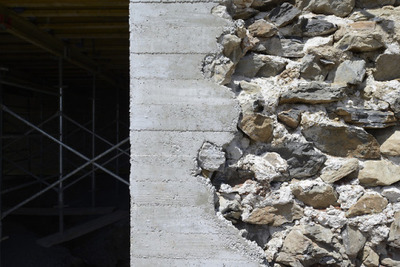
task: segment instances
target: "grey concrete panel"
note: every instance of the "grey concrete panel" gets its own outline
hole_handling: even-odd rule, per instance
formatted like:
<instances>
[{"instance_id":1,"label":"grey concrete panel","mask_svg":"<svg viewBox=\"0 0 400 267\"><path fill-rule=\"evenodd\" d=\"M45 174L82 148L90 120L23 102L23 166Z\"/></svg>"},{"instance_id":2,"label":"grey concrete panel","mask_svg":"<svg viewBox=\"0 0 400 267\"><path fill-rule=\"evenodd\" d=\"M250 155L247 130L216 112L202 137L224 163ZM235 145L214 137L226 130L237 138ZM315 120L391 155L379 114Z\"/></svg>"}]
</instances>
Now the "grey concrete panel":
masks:
<instances>
[{"instance_id":1,"label":"grey concrete panel","mask_svg":"<svg viewBox=\"0 0 400 267\"><path fill-rule=\"evenodd\" d=\"M189 80L198 79L204 79L201 71L202 67L202 61L206 55L200 54L131 54L130 58L131 64L131 78L140 78L155 79L153 78L173 80L174 79L191 79Z\"/></svg>"},{"instance_id":2,"label":"grey concrete panel","mask_svg":"<svg viewBox=\"0 0 400 267\"><path fill-rule=\"evenodd\" d=\"M211 259L185 259L179 258L175 259L165 258L139 258L133 257L133 262L135 262L136 266L147 267L183 267L181 266L190 267L253 267L260 266L246 259L242 260L235 260L225 259L222 264L221 260Z\"/></svg>"}]
</instances>

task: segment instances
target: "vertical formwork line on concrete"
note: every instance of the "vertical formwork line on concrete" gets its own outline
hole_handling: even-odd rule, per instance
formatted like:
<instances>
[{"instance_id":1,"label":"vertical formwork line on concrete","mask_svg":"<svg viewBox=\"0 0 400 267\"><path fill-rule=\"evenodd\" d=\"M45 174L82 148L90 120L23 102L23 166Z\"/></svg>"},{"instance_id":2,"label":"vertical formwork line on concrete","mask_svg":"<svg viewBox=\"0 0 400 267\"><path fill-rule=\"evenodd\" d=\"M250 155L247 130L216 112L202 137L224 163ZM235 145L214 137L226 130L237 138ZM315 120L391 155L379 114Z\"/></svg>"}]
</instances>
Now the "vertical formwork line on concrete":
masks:
<instances>
[{"instance_id":1,"label":"vertical formwork line on concrete","mask_svg":"<svg viewBox=\"0 0 400 267\"><path fill-rule=\"evenodd\" d=\"M95 158L96 149L95 144L96 137L95 135L95 131L96 121L95 123L96 117L96 75L93 75L92 99L92 158ZM92 194L91 198L92 196L91 202L92 200L92 206L95 207L96 203L96 178L95 167L96 166L92 165L91 186Z\"/></svg>"},{"instance_id":2,"label":"vertical formwork line on concrete","mask_svg":"<svg viewBox=\"0 0 400 267\"><path fill-rule=\"evenodd\" d=\"M59 222L59 232L63 234L64 228L64 208L63 181L62 183L63 175L63 146L61 145L63 142L63 62L62 58L59 58L59 67L58 65L59 71L59 142L60 140L59 149L59 182L58 188Z\"/></svg>"}]
</instances>

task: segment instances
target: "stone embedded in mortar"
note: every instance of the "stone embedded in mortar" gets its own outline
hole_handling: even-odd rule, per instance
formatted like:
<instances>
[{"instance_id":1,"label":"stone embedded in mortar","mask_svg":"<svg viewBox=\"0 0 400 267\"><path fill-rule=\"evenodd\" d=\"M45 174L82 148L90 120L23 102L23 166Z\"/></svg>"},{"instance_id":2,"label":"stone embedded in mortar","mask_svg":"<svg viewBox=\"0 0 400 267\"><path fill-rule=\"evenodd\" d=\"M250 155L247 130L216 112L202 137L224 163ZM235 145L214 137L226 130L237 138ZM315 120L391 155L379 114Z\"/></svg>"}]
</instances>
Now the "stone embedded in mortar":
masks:
<instances>
[{"instance_id":1,"label":"stone embedded in mortar","mask_svg":"<svg viewBox=\"0 0 400 267\"><path fill-rule=\"evenodd\" d=\"M341 235L342 235L343 244L345 248L346 253L349 257L354 258L358 255L358 253L362 250L364 246L366 241L366 237L357 229L351 226L347 225L344 229Z\"/></svg>"},{"instance_id":2,"label":"stone embedded in mortar","mask_svg":"<svg viewBox=\"0 0 400 267\"><path fill-rule=\"evenodd\" d=\"M350 208L346 213L346 217L350 218L352 217L364 215L369 214L373 214L382 212L386 207L388 203L388 201L383 197L377 193L369 193L367 192L352 206Z\"/></svg>"},{"instance_id":3,"label":"stone embedded in mortar","mask_svg":"<svg viewBox=\"0 0 400 267\"><path fill-rule=\"evenodd\" d=\"M310 19L302 19L300 23L302 28L303 36L310 37L312 37L326 35L334 33L337 29L336 25L325 20L317 18L312 18Z\"/></svg>"},{"instance_id":4,"label":"stone embedded in mortar","mask_svg":"<svg viewBox=\"0 0 400 267\"><path fill-rule=\"evenodd\" d=\"M345 97L345 93L346 87L334 85L331 85L327 83L317 82L311 82L307 83L301 83L296 87L286 91L281 96L279 104L291 103L295 103L318 104L336 102Z\"/></svg>"},{"instance_id":5,"label":"stone embedded in mortar","mask_svg":"<svg viewBox=\"0 0 400 267\"><path fill-rule=\"evenodd\" d=\"M292 192L295 197L307 205L320 209L329 207L331 205L335 206L338 205L337 200L337 195L335 191L332 186L324 183L313 182L309 181L303 181L292 185Z\"/></svg>"},{"instance_id":6,"label":"stone embedded in mortar","mask_svg":"<svg viewBox=\"0 0 400 267\"><path fill-rule=\"evenodd\" d=\"M338 201L340 204L342 210L347 210L356 203L361 196L365 193L365 188L359 185L343 184L345 185L340 185L335 188L337 193L339 194L339 198Z\"/></svg>"},{"instance_id":7,"label":"stone embedded in mortar","mask_svg":"<svg viewBox=\"0 0 400 267\"><path fill-rule=\"evenodd\" d=\"M265 182L277 181L286 179L288 166L287 162L276 153L272 152L268 152L260 156L249 154L244 157L238 161L237 166L239 169L253 172L256 180Z\"/></svg>"},{"instance_id":8,"label":"stone embedded in mortar","mask_svg":"<svg viewBox=\"0 0 400 267\"><path fill-rule=\"evenodd\" d=\"M283 57L292 58L300 58L304 56L304 52L303 51L304 47L304 43L301 40L297 39L281 39L282 51L282 55Z\"/></svg>"},{"instance_id":9,"label":"stone embedded in mortar","mask_svg":"<svg viewBox=\"0 0 400 267\"><path fill-rule=\"evenodd\" d=\"M267 142L271 141L273 130L274 121L272 118L259 114L245 114L241 120L239 124L239 128L251 139L255 141L262 142Z\"/></svg>"},{"instance_id":10,"label":"stone embedded in mortar","mask_svg":"<svg viewBox=\"0 0 400 267\"><path fill-rule=\"evenodd\" d=\"M240 199L239 195L235 194L219 194L219 204L218 211L227 219L235 222L240 219L242 212L242 207L240 203Z\"/></svg>"},{"instance_id":11,"label":"stone embedded in mortar","mask_svg":"<svg viewBox=\"0 0 400 267\"><path fill-rule=\"evenodd\" d=\"M396 203L400 201L400 189L394 186L390 186L392 187L384 187L382 190L381 195L388 199L388 201L392 203Z\"/></svg>"},{"instance_id":12,"label":"stone embedded in mortar","mask_svg":"<svg viewBox=\"0 0 400 267\"><path fill-rule=\"evenodd\" d=\"M266 55L262 55L254 53L250 53L241 59L237 65L235 75L239 75L244 76L251 78L257 76L266 77L273 76L277 75L282 72L287 64L287 62L279 58Z\"/></svg>"},{"instance_id":13,"label":"stone embedded in mortar","mask_svg":"<svg viewBox=\"0 0 400 267\"><path fill-rule=\"evenodd\" d=\"M233 5L232 10L232 14L233 14L232 18L236 20L238 19L242 19L245 20L250 18L258 14L259 12L259 11L251 7L245 8L235 7L237 6Z\"/></svg>"},{"instance_id":14,"label":"stone embedded in mortar","mask_svg":"<svg viewBox=\"0 0 400 267\"><path fill-rule=\"evenodd\" d=\"M356 7L361 8L374 8L386 5L392 5L397 1L393 0L378 0L380 1L374 0L356 0L355 5Z\"/></svg>"},{"instance_id":15,"label":"stone embedded in mortar","mask_svg":"<svg viewBox=\"0 0 400 267\"><path fill-rule=\"evenodd\" d=\"M266 18L279 27L282 27L289 24L295 20L301 13L302 12L291 4L286 2L285 2L271 11Z\"/></svg>"},{"instance_id":16,"label":"stone embedded in mortar","mask_svg":"<svg viewBox=\"0 0 400 267\"><path fill-rule=\"evenodd\" d=\"M371 247L366 245L363 250L361 257L362 262L363 266L370 267L378 267L380 266L379 261L379 256Z\"/></svg>"},{"instance_id":17,"label":"stone embedded in mortar","mask_svg":"<svg viewBox=\"0 0 400 267\"><path fill-rule=\"evenodd\" d=\"M331 15L335 15L340 17L344 17L348 15L353 9L355 4L355 0L296 0L296 6L301 9L313 12L313 13Z\"/></svg>"},{"instance_id":18,"label":"stone embedded in mortar","mask_svg":"<svg viewBox=\"0 0 400 267\"><path fill-rule=\"evenodd\" d=\"M329 183L333 183L337 181L358 170L359 165L358 160L354 158L349 159L347 158L346 158L338 160L339 159L328 159L325 163L325 167L321 170L321 174L320 177L324 182Z\"/></svg>"},{"instance_id":19,"label":"stone embedded in mortar","mask_svg":"<svg viewBox=\"0 0 400 267\"><path fill-rule=\"evenodd\" d=\"M246 8L251 6L253 2L253 0L233 0L233 4L238 7L241 8Z\"/></svg>"},{"instance_id":20,"label":"stone embedded in mortar","mask_svg":"<svg viewBox=\"0 0 400 267\"><path fill-rule=\"evenodd\" d=\"M400 77L400 54L382 54L377 58L376 63L376 69L373 75L375 79L375 80L382 81L390 80L395 79L399 79Z\"/></svg>"},{"instance_id":21,"label":"stone embedded in mortar","mask_svg":"<svg viewBox=\"0 0 400 267\"><path fill-rule=\"evenodd\" d=\"M381 261L382 266L385 267L396 267L400 266L400 261L399 259L395 260L391 258L387 257L388 258L383 258Z\"/></svg>"},{"instance_id":22,"label":"stone embedded in mortar","mask_svg":"<svg viewBox=\"0 0 400 267\"><path fill-rule=\"evenodd\" d=\"M363 167L364 168L359 171L358 178L362 185L371 186L385 186L390 185L399 181L400 181L400 166L396 165L389 161L385 160L377 160L375 161L368 161L364 162Z\"/></svg>"},{"instance_id":23,"label":"stone embedded in mortar","mask_svg":"<svg viewBox=\"0 0 400 267\"><path fill-rule=\"evenodd\" d=\"M369 129L378 128L385 128L396 124L397 120L393 112L389 111L384 111L369 109L353 107L338 107L335 112L339 116L343 118L345 122L361 127Z\"/></svg>"},{"instance_id":24,"label":"stone embedded in mortar","mask_svg":"<svg viewBox=\"0 0 400 267\"><path fill-rule=\"evenodd\" d=\"M390 156L400 156L400 131L395 131L389 138L385 140L385 142L381 145L380 150L383 155Z\"/></svg>"},{"instance_id":25,"label":"stone embedded in mortar","mask_svg":"<svg viewBox=\"0 0 400 267\"><path fill-rule=\"evenodd\" d=\"M388 239L389 245L393 247L400 248L400 212L396 212L394 216L394 220L391 225Z\"/></svg>"},{"instance_id":26,"label":"stone embedded in mortar","mask_svg":"<svg viewBox=\"0 0 400 267\"><path fill-rule=\"evenodd\" d=\"M328 244L326 245L331 245L332 241L333 241L334 235L330 229L317 224L309 225L311 224L305 224L307 225L302 225L302 231L305 236L316 242L323 243Z\"/></svg>"},{"instance_id":27,"label":"stone embedded in mortar","mask_svg":"<svg viewBox=\"0 0 400 267\"><path fill-rule=\"evenodd\" d=\"M272 36L274 37L266 38L255 38L256 40L255 44L251 49L251 51L264 54L279 56L282 56L283 54L281 39L277 36Z\"/></svg>"},{"instance_id":28,"label":"stone embedded in mortar","mask_svg":"<svg viewBox=\"0 0 400 267\"><path fill-rule=\"evenodd\" d=\"M208 142L205 142L201 148L198 155L198 159L200 167L205 170L210 171L216 171L220 169L220 168L224 166L226 160L225 157L225 152L222 151L222 148Z\"/></svg>"},{"instance_id":29,"label":"stone embedded in mortar","mask_svg":"<svg viewBox=\"0 0 400 267\"><path fill-rule=\"evenodd\" d=\"M292 202L293 203L281 204L276 204L272 206L268 206L260 208L256 208L246 217L242 218L243 222L254 224L263 225L280 226L285 223L291 222L298 219L302 218L303 214L302 208L296 203Z\"/></svg>"},{"instance_id":30,"label":"stone embedded in mortar","mask_svg":"<svg viewBox=\"0 0 400 267\"><path fill-rule=\"evenodd\" d=\"M300 71L301 77L310 80L319 81L321 82L325 80L330 70L335 64L333 61L332 64L326 65L328 64L323 64L324 60L322 62L320 57L312 54L307 54L302 58L300 67Z\"/></svg>"},{"instance_id":31,"label":"stone embedded in mortar","mask_svg":"<svg viewBox=\"0 0 400 267\"><path fill-rule=\"evenodd\" d=\"M302 132L308 141L313 142L316 147L322 151L330 155L340 157L347 157L351 156L359 158L371 159L380 158L379 144L373 136L361 128L353 126L347 126L342 123L331 121L315 121L314 116L306 115L303 112L302 121Z\"/></svg>"},{"instance_id":32,"label":"stone embedded in mortar","mask_svg":"<svg viewBox=\"0 0 400 267\"><path fill-rule=\"evenodd\" d=\"M359 84L363 81L366 71L365 67L367 63L363 60L346 60L340 64L335 74L334 83L350 84L354 85Z\"/></svg>"},{"instance_id":33,"label":"stone embedded in mortar","mask_svg":"<svg viewBox=\"0 0 400 267\"><path fill-rule=\"evenodd\" d=\"M278 117L279 121L283 122L286 125L293 129L297 128L300 122L301 118L301 110L293 108L292 109L286 110L279 112Z\"/></svg>"},{"instance_id":34,"label":"stone embedded in mortar","mask_svg":"<svg viewBox=\"0 0 400 267\"><path fill-rule=\"evenodd\" d=\"M381 35L377 33L365 31L354 31L345 34L334 46L338 48L346 51L357 52L368 52L375 51L379 49L384 47Z\"/></svg>"},{"instance_id":35,"label":"stone embedded in mortar","mask_svg":"<svg viewBox=\"0 0 400 267\"><path fill-rule=\"evenodd\" d=\"M223 52L226 57L228 57L234 62L238 61L242 54L242 51L240 46L241 44L241 40L238 36L231 34L227 34L222 37L221 44L224 48Z\"/></svg>"},{"instance_id":36,"label":"stone embedded in mortar","mask_svg":"<svg viewBox=\"0 0 400 267\"><path fill-rule=\"evenodd\" d=\"M248 27L249 32L255 37L269 38L270 37L274 36L277 32L277 30L274 25L262 19L256 21Z\"/></svg>"},{"instance_id":37,"label":"stone embedded in mortar","mask_svg":"<svg viewBox=\"0 0 400 267\"><path fill-rule=\"evenodd\" d=\"M276 152L280 154L282 158L286 160L289 166L289 173L290 177L295 178L304 178L313 176L317 173L324 163L326 159L325 155L315 150L312 144L308 143L290 142L278 147L271 148L271 150Z\"/></svg>"},{"instance_id":38,"label":"stone embedded in mortar","mask_svg":"<svg viewBox=\"0 0 400 267\"><path fill-rule=\"evenodd\" d=\"M211 56L206 58L204 63L203 70L204 76L211 79L218 84L223 85L227 84L231 81L231 77L235 69L235 65L229 58L225 57L220 57L216 58Z\"/></svg>"}]
</instances>

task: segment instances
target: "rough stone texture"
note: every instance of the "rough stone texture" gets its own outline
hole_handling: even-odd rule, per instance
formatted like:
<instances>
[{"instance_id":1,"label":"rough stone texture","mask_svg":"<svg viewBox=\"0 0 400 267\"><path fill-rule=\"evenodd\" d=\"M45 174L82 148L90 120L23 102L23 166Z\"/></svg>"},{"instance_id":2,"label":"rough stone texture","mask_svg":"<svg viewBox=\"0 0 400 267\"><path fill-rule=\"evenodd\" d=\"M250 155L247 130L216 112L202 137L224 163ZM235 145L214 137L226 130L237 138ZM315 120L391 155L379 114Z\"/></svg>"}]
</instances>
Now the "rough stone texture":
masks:
<instances>
[{"instance_id":1,"label":"rough stone texture","mask_svg":"<svg viewBox=\"0 0 400 267\"><path fill-rule=\"evenodd\" d=\"M273 120L269 117L259 114L245 114L240 122L239 126L242 131L254 141L263 142L268 142L271 140L273 129Z\"/></svg>"},{"instance_id":2,"label":"rough stone texture","mask_svg":"<svg viewBox=\"0 0 400 267\"><path fill-rule=\"evenodd\" d=\"M220 147L214 145L208 142L207 142L205 143L204 143L199 152L198 158L200 167L208 171L216 171L220 168L225 164L225 154Z\"/></svg>"},{"instance_id":3,"label":"rough stone texture","mask_svg":"<svg viewBox=\"0 0 400 267\"><path fill-rule=\"evenodd\" d=\"M386 208L388 201L384 198L378 194L374 193L366 193L346 212L346 217L351 217L363 215L368 214L378 213L382 212L384 208Z\"/></svg>"},{"instance_id":4,"label":"rough stone texture","mask_svg":"<svg viewBox=\"0 0 400 267\"><path fill-rule=\"evenodd\" d=\"M342 233L343 243L344 246L346 251L346 254L351 257L355 258L359 252L363 249L364 246L366 241L366 237L358 230L348 225L347 225Z\"/></svg>"},{"instance_id":5,"label":"rough stone texture","mask_svg":"<svg viewBox=\"0 0 400 267\"><path fill-rule=\"evenodd\" d=\"M301 207L295 203L288 203L288 204L269 206L261 208L257 208L252 211L247 218L243 218L243 221L251 224L255 224L276 226L280 226L285 223L291 222L296 219L300 219L303 215Z\"/></svg>"},{"instance_id":6,"label":"rough stone texture","mask_svg":"<svg viewBox=\"0 0 400 267\"><path fill-rule=\"evenodd\" d=\"M361 128L349 126L345 126L345 125L327 122L320 122L320 123L309 121L303 116L302 122L303 128L302 132L307 139L308 140L314 143L317 148L326 153L333 156L344 157L352 156L360 158L372 159L380 157L379 145L374 137Z\"/></svg>"},{"instance_id":7,"label":"rough stone texture","mask_svg":"<svg viewBox=\"0 0 400 267\"><path fill-rule=\"evenodd\" d=\"M378 50L384 46L381 39L381 35L373 32L350 32L345 35L335 44L337 48L348 51L357 52L368 52Z\"/></svg>"},{"instance_id":8,"label":"rough stone texture","mask_svg":"<svg viewBox=\"0 0 400 267\"><path fill-rule=\"evenodd\" d=\"M379 81L382 81L396 79L400 78L400 64L397 63L400 61L400 54L381 54L376 61L376 69L374 73L374 78Z\"/></svg>"},{"instance_id":9,"label":"rough stone texture","mask_svg":"<svg viewBox=\"0 0 400 267\"><path fill-rule=\"evenodd\" d=\"M362 262L364 266L369 267L378 267L379 265L379 255L369 246L365 246L363 251L362 254Z\"/></svg>"},{"instance_id":10,"label":"rough stone texture","mask_svg":"<svg viewBox=\"0 0 400 267\"><path fill-rule=\"evenodd\" d=\"M358 108L352 108L340 107L334 112L339 116L344 119L345 122L365 128L369 129L378 128L385 128L396 124L397 120L393 112L389 111L382 111L370 109Z\"/></svg>"},{"instance_id":11,"label":"rough stone texture","mask_svg":"<svg viewBox=\"0 0 400 267\"><path fill-rule=\"evenodd\" d=\"M321 170L321 174L320 177L324 182L329 183L333 183L337 181L358 170L359 164L357 159L351 158L353 159L336 160L332 160L328 159L325 163L325 167Z\"/></svg>"},{"instance_id":12,"label":"rough stone texture","mask_svg":"<svg viewBox=\"0 0 400 267\"><path fill-rule=\"evenodd\" d=\"M292 128L297 128L300 122L301 118L301 111L297 109L291 109L289 110L280 112L278 115L278 119L282 122L288 126Z\"/></svg>"},{"instance_id":13,"label":"rough stone texture","mask_svg":"<svg viewBox=\"0 0 400 267\"><path fill-rule=\"evenodd\" d=\"M320 183L308 183L308 181L303 183L294 184L292 188L292 192L295 197L306 204L315 208L326 208L332 205L338 205L337 200L337 195L332 186L326 184Z\"/></svg>"},{"instance_id":14,"label":"rough stone texture","mask_svg":"<svg viewBox=\"0 0 400 267\"><path fill-rule=\"evenodd\" d=\"M353 84L358 84L362 82L364 78L366 71L365 67L366 63L364 60L347 60L342 63L341 63L336 71L334 81L336 83Z\"/></svg>"},{"instance_id":15,"label":"rough stone texture","mask_svg":"<svg viewBox=\"0 0 400 267\"><path fill-rule=\"evenodd\" d=\"M303 36L310 37L321 36L330 34L334 33L337 29L337 26L334 24L329 22L322 19L304 19L300 22L303 35Z\"/></svg>"},{"instance_id":16,"label":"rough stone texture","mask_svg":"<svg viewBox=\"0 0 400 267\"><path fill-rule=\"evenodd\" d=\"M378 0L380 1L372 0L356 0L355 6L359 8L374 8L386 5L393 5L395 2L395 0Z\"/></svg>"},{"instance_id":17,"label":"rough stone texture","mask_svg":"<svg viewBox=\"0 0 400 267\"><path fill-rule=\"evenodd\" d=\"M248 27L249 32L255 37L259 37L266 38L274 36L277 32L277 30L274 26L274 25L262 19L260 20L258 20Z\"/></svg>"},{"instance_id":18,"label":"rough stone texture","mask_svg":"<svg viewBox=\"0 0 400 267\"><path fill-rule=\"evenodd\" d=\"M253 53L249 53L251 54L247 55L240 60L236 68L235 75L242 75L251 78L257 76L264 77L268 77L276 75L282 72L287 64L288 63L282 60L281 61L278 57L274 57L265 55L261 55Z\"/></svg>"},{"instance_id":19,"label":"rough stone texture","mask_svg":"<svg viewBox=\"0 0 400 267\"><path fill-rule=\"evenodd\" d=\"M286 2L277 7L270 12L268 16L268 19L273 23L279 27L282 27L288 24L289 24L301 14L301 11L289 3Z\"/></svg>"},{"instance_id":20,"label":"rough stone texture","mask_svg":"<svg viewBox=\"0 0 400 267\"><path fill-rule=\"evenodd\" d=\"M280 100L280 104L291 103L307 103L311 104L328 103L337 101L343 98L346 87L336 86L331 86L325 83L311 82L309 83L302 83L297 87L287 91L282 94Z\"/></svg>"},{"instance_id":21,"label":"rough stone texture","mask_svg":"<svg viewBox=\"0 0 400 267\"><path fill-rule=\"evenodd\" d=\"M388 156L400 156L400 131L396 131L381 145L380 149L381 153Z\"/></svg>"},{"instance_id":22,"label":"rough stone texture","mask_svg":"<svg viewBox=\"0 0 400 267\"><path fill-rule=\"evenodd\" d=\"M353 9L355 4L355 0L297 0L295 5L301 9L310 11L315 13L328 14L326 15L332 14L341 17L347 16Z\"/></svg>"},{"instance_id":23,"label":"rough stone texture","mask_svg":"<svg viewBox=\"0 0 400 267\"><path fill-rule=\"evenodd\" d=\"M388 239L389 245L394 246L392 247L400 248L400 212L397 212L394 217L394 220L391 225Z\"/></svg>"},{"instance_id":24,"label":"rough stone texture","mask_svg":"<svg viewBox=\"0 0 400 267\"><path fill-rule=\"evenodd\" d=\"M400 181L400 166L394 164L389 161L383 160L377 161L365 161L363 168L359 171L358 178L361 184L369 186L390 185L399 181Z\"/></svg>"},{"instance_id":25,"label":"rough stone texture","mask_svg":"<svg viewBox=\"0 0 400 267\"><path fill-rule=\"evenodd\" d=\"M144 3L132 1L130 6L131 42L131 123L130 127L131 149L131 222L131 266L200 266L259 266L262 253L261 249L247 242L239 236L239 231L215 215L214 206L213 191L205 180L192 176L199 148L207 141L218 146L228 143L236 129L236 125L239 112L230 90L205 79L201 72L202 62L206 55L216 51L216 36L221 34L229 22L210 13L215 4L202 2L192 3ZM136 28L145 28L152 38L143 40L136 32ZM160 37L158 33L172 37L174 41ZM159 36L163 42L158 42L153 36Z\"/></svg>"}]
</instances>

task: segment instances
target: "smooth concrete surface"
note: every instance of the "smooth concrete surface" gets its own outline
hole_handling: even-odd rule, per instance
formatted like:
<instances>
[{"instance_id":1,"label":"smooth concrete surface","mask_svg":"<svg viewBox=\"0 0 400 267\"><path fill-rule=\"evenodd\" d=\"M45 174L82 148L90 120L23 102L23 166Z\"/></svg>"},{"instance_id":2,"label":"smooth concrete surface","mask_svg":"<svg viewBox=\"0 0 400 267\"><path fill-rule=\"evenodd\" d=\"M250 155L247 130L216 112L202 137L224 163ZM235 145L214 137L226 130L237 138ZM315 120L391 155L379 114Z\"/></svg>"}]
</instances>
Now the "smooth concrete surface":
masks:
<instances>
[{"instance_id":1,"label":"smooth concrete surface","mask_svg":"<svg viewBox=\"0 0 400 267\"><path fill-rule=\"evenodd\" d=\"M131 177L131 266L256 266L260 266L262 252L259 247L239 236L239 231L229 223L215 214L214 205L214 190L206 179L195 176L198 152L203 143L207 141L222 146L230 141L237 130L236 126L239 113L238 105L228 88L214 84L203 77L201 70L202 62L206 55L217 51L216 39L231 22L212 15L211 8L218 4L211 1L131 1L130 8L131 44Z\"/></svg>"}]
</instances>

